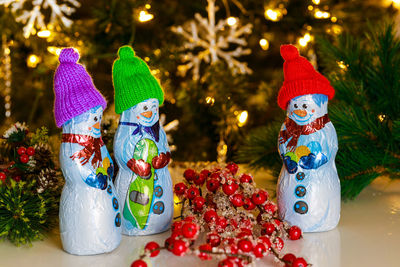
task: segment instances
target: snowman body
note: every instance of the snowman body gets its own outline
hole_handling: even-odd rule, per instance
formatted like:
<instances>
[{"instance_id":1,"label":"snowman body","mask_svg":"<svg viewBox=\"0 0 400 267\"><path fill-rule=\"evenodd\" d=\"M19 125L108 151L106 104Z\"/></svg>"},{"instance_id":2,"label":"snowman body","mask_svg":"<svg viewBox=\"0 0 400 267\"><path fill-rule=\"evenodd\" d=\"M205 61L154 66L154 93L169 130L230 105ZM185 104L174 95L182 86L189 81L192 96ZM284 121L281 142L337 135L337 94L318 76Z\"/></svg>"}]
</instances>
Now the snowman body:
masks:
<instances>
[{"instance_id":1,"label":"snowman body","mask_svg":"<svg viewBox=\"0 0 400 267\"><path fill-rule=\"evenodd\" d=\"M114 140L114 150L115 156L119 169L115 182L115 186L121 203L122 221L122 233L126 235L147 235L159 233L169 229L173 215L173 191L171 178L167 166L170 159L170 153L165 132L159 124L159 101L154 98L150 98L122 112L118 128Z\"/></svg>"},{"instance_id":2,"label":"snowman body","mask_svg":"<svg viewBox=\"0 0 400 267\"><path fill-rule=\"evenodd\" d=\"M303 95L292 99L289 103L287 109L287 117L281 129L279 137L279 152L284 162L278 181L277 192L279 216L293 225L297 225L305 232L318 232L331 230L337 226L340 216L340 183L335 164L335 158L338 148L337 135L334 127L327 115L327 107L328 99L325 95L315 94L311 95Z\"/></svg>"},{"instance_id":3,"label":"snowman body","mask_svg":"<svg viewBox=\"0 0 400 267\"><path fill-rule=\"evenodd\" d=\"M101 138L100 125L103 109L100 105L84 113L73 118L63 125L62 143L60 149L60 158L61 168L66 181L61 195L59 215L60 219L60 232L63 248L69 253L77 255L90 255L110 252L118 246L121 240L121 217L118 199L112 180L113 172L113 162Z\"/></svg>"}]
</instances>

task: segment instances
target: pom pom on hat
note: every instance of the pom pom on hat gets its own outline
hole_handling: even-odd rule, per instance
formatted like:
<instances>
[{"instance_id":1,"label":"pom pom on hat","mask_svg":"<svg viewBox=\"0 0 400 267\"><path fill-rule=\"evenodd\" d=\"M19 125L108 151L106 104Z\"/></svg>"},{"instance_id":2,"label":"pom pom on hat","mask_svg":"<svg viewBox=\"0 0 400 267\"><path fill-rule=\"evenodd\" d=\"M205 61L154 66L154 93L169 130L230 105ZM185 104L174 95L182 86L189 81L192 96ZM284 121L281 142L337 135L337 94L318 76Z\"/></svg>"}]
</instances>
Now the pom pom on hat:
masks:
<instances>
[{"instance_id":1,"label":"pom pom on hat","mask_svg":"<svg viewBox=\"0 0 400 267\"><path fill-rule=\"evenodd\" d=\"M135 53L132 47L130 46L123 46L119 48L118 53L119 58L123 59L127 59L132 58L135 56Z\"/></svg>"},{"instance_id":2,"label":"pom pom on hat","mask_svg":"<svg viewBox=\"0 0 400 267\"><path fill-rule=\"evenodd\" d=\"M296 47L295 47L292 45L282 45L280 48L280 53L282 57L285 61L288 61L293 60L299 57L300 57L299 52Z\"/></svg>"},{"instance_id":3,"label":"pom pom on hat","mask_svg":"<svg viewBox=\"0 0 400 267\"><path fill-rule=\"evenodd\" d=\"M283 65L284 81L282 86L278 94L278 106L285 110L290 100L298 96L310 94L322 94L327 95L329 100L334 97L335 91L328 80L323 75L316 71L309 61L300 55L296 47L290 44L288 45L282 45L280 49L281 55L285 61Z\"/></svg>"},{"instance_id":4,"label":"pom pom on hat","mask_svg":"<svg viewBox=\"0 0 400 267\"><path fill-rule=\"evenodd\" d=\"M72 48L66 48L62 50L59 56L59 62L62 63L77 63L80 57L78 52L77 52Z\"/></svg>"}]
</instances>

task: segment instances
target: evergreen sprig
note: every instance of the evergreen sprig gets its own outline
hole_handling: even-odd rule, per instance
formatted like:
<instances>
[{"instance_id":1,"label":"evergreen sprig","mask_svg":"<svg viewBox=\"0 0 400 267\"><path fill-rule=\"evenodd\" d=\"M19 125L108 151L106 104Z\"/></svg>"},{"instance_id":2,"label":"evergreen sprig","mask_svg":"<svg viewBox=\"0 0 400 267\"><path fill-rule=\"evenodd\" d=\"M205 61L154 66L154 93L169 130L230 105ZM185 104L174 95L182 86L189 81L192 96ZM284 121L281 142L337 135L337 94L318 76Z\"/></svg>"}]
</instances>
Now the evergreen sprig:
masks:
<instances>
[{"instance_id":1,"label":"evergreen sprig","mask_svg":"<svg viewBox=\"0 0 400 267\"><path fill-rule=\"evenodd\" d=\"M341 182L343 199L355 198L359 193L377 177L384 175L394 178L400 178L400 93L400 39L395 35L393 23L384 25L371 26L364 36L358 38L345 34L341 36L334 42L324 39L319 39L320 57L325 68L336 91L336 96L330 107L329 113L337 131L339 143L339 149L336 161Z\"/></svg>"}]
</instances>

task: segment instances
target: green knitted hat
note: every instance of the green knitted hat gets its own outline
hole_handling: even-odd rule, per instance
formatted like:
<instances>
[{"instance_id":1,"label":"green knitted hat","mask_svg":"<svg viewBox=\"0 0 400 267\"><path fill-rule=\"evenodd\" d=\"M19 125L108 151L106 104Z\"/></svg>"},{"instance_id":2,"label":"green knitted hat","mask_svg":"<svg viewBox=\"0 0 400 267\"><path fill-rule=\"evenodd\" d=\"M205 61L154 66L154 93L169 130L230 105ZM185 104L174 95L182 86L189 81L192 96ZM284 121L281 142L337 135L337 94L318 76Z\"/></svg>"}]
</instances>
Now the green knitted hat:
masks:
<instances>
[{"instance_id":1,"label":"green knitted hat","mask_svg":"<svg viewBox=\"0 0 400 267\"><path fill-rule=\"evenodd\" d=\"M132 47L128 46L121 46L118 51L118 58L114 62L112 72L113 84L115 92L115 112L119 114L128 109L138 104L139 103L151 98L155 98L159 100L159 105L162 105L164 98L164 93L159 83L151 73L148 66L143 60L136 56Z\"/></svg>"}]
</instances>

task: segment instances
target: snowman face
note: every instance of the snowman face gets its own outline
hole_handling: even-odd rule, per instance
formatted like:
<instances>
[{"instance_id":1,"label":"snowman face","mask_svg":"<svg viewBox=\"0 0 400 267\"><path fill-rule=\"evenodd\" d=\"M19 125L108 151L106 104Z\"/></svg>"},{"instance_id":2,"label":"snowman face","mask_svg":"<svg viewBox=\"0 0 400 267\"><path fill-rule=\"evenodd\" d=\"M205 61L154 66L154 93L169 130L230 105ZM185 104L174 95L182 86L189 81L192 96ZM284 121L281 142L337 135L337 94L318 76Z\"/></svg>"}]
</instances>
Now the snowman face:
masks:
<instances>
[{"instance_id":1,"label":"snowman face","mask_svg":"<svg viewBox=\"0 0 400 267\"><path fill-rule=\"evenodd\" d=\"M315 94L316 95L305 95L294 98L290 101L287 110L287 116L291 119L295 121L299 125L303 125L307 124L311 122L317 118L326 114L327 106L327 97L323 95L319 95Z\"/></svg>"},{"instance_id":2,"label":"snowman face","mask_svg":"<svg viewBox=\"0 0 400 267\"><path fill-rule=\"evenodd\" d=\"M97 138L101 137L101 130L100 128L103 111L103 109L101 106L97 106L84 113L75 117L69 121L64 124L63 128L68 132L72 132L85 135L89 135Z\"/></svg>"},{"instance_id":3,"label":"snowman face","mask_svg":"<svg viewBox=\"0 0 400 267\"><path fill-rule=\"evenodd\" d=\"M97 138L101 136L101 128L100 130L102 115L103 111L102 107L98 108L97 109L97 110L90 111L89 117L87 121L88 126L88 130L90 131L93 136Z\"/></svg>"},{"instance_id":4,"label":"snowman face","mask_svg":"<svg viewBox=\"0 0 400 267\"><path fill-rule=\"evenodd\" d=\"M132 111L138 122L140 124L144 126L149 127L153 126L159 119L159 103L158 99L152 98L147 100L146 100L136 105Z\"/></svg>"}]
</instances>

